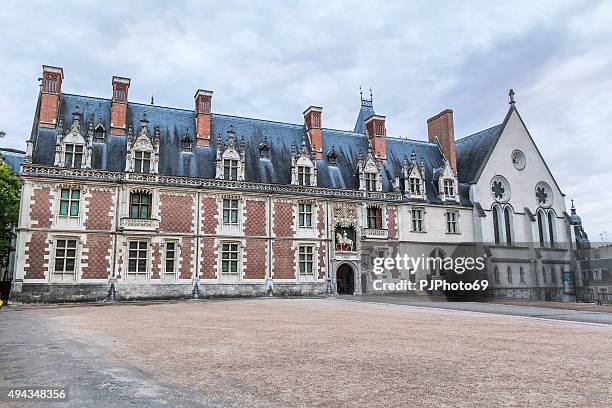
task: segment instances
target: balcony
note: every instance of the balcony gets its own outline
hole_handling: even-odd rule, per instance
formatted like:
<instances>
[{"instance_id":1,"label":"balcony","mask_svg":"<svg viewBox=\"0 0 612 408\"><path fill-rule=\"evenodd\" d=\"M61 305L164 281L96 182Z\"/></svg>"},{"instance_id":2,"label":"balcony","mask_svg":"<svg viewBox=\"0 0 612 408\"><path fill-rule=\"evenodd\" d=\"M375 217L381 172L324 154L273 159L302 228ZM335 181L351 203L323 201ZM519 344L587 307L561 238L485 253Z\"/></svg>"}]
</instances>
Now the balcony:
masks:
<instances>
[{"instance_id":1,"label":"balcony","mask_svg":"<svg viewBox=\"0 0 612 408\"><path fill-rule=\"evenodd\" d=\"M157 232L159 229L160 221L157 219L138 219L123 217L125 218L121 218L119 227L121 230L136 231L146 231Z\"/></svg>"},{"instance_id":2,"label":"balcony","mask_svg":"<svg viewBox=\"0 0 612 408\"><path fill-rule=\"evenodd\" d=\"M365 238L372 239L387 239L388 237L388 231L387 229L365 228L363 230L363 235Z\"/></svg>"}]
</instances>

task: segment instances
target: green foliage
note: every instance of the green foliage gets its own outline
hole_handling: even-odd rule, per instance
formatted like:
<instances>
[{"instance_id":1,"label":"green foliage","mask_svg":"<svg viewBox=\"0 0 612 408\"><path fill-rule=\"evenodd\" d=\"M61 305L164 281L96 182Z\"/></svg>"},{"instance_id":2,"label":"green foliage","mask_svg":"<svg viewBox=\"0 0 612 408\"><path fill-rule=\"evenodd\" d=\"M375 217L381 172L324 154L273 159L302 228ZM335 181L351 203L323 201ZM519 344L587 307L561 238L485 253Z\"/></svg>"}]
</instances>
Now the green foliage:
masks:
<instances>
[{"instance_id":1,"label":"green foliage","mask_svg":"<svg viewBox=\"0 0 612 408\"><path fill-rule=\"evenodd\" d=\"M12 240L14 236L14 230L17 224L19 213L21 185L19 178L14 175L8 165L0 160L0 253L0 264L4 265L12 248Z\"/></svg>"}]
</instances>

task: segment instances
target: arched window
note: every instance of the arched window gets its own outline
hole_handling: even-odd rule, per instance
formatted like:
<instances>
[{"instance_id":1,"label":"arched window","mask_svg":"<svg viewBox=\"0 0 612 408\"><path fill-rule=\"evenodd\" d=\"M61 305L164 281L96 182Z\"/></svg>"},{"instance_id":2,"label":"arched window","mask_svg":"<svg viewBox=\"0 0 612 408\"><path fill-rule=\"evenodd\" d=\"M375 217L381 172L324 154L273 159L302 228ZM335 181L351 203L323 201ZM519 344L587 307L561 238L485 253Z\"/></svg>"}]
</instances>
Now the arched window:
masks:
<instances>
[{"instance_id":1,"label":"arched window","mask_svg":"<svg viewBox=\"0 0 612 408\"><path fill-rule=\"evenodd\" d=\"M554 267L551 267L550 271L551 275L551 282L553 283L557 283L557 278L556 271Z\"/></svg>"},{"instance_id":2,"label":"arched window","mask_svg":"<svg viewBox=\"0 0 612 408\"><path fill-rule=\"evenodd\" d=\"M444 264L447 257L446 253L440 248L435 248L430 254L427 266L432 276L446 276L446 271L444 268Z\"/></svg>"},{"instance_id":3,"label":"arched window","mask_svg":"<svg viewBox=\"0 0 612 408\"><path fill-rule=\"evenodd\" d=\"M94 140L97 142L104 142L105 136L105 130L101 123L96 126L94 133Z\"/></svg>"},{"instance_id":4,"label":"arched window","mask_svg":"<svg viewBox=\"0 0 612 408\"><path fill-rule=\"evenodd\" d=\"M501 242L501 232L499 223L500 217L499 208L496 204L495 206L494 204L492 213L493 215L494 238L495 245L496 244L500 244Z\"/></svg>"},{"instance_id":5,"label":"arched window","mask_svg":"<svg viewBox=\"0 0 612 408\"><path fill-rule=\"evenodd\" d=\"M495 283L500 283L499 268L496 266L494 269L494 279Z\"/></svg>"},{"instance_id":6,"label":"arched window","mask_svg":"<svg viewBox=\"0 0 612 408\"><path fill-rule=\"evenodd\" d=\"M555 245L556 228L555 227L555 215L553 211L551 210L552 211L548 211L548 232L549 240L551 247L554 247Z\"/></svg>"},{"instance_id":7,"label":"arched window","mask_svg":"<svg viewBox=\"0 0 612 408\"><path fill-rule=\"evenodd\" d=\"M525 272L523 267L520 267L519 271L520 277L520 282L522 283L526 283L525 278Z\"/></svg>"},{"instance_id":8,"label":"arched window","mask_svg":"<svg viewBox=\"0 0 612 408\"><path fill-rule=\"evenodd\" d=\"M543 283L546 284L547 282L546 270L543 266L542 271Z\"/></svg>"},{"instance_id":9,"label":"arched window","mask_svg":"<svg viewBox=\"0 0 612 408\"><path fill-rule=\"evenodd\" d=\"M507 269L507 282L511 284L513 282L512 275L512 270L510 266Z\"/></svg>"},{"instance_id":10,"label":"arched window","mask_svg":"<svg viewBox=\"0 0 612 408\"><path fill-rule=\"evenodd\" d=\"M512 245L512 223L511 208L507 205L504 210L504 218L505 228L506 242L508 245Z\"/></svg>"},{"instance_id":11,"label":"arched window","mask_svg":"<svg viewBox=\"0 0 612 408\"><path fill-rule=\"evenodd\" d=\"M544 246L545 242L545 218L544 211L540 209L537 213L537 221L538 225L539 241L541 246Z\"/></svg>"}]
</instances>

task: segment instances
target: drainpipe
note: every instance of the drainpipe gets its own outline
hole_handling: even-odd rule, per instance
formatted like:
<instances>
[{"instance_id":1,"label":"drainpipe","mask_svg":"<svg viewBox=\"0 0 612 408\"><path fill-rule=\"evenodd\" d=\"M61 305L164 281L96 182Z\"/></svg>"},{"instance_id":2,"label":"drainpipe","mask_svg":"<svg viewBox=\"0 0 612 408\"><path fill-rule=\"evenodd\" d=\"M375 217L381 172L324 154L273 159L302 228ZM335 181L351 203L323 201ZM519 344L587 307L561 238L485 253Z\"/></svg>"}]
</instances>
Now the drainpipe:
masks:
<instances>
[{"instance_id":1,"label":"drainpipe","mask_svg":"<svg viewBox=\"0 0 612 408\"><path fill-rule=\"evenodd\" d=\"M200 204L201 200L200 191L198 188L196 196L196 217L195 240L195 265L192 276L192 282L193 286L192 295L193 298L198 298L199 294L199 271L200 243L200 225L201 209Z\"/></svg>"}]
</instances>

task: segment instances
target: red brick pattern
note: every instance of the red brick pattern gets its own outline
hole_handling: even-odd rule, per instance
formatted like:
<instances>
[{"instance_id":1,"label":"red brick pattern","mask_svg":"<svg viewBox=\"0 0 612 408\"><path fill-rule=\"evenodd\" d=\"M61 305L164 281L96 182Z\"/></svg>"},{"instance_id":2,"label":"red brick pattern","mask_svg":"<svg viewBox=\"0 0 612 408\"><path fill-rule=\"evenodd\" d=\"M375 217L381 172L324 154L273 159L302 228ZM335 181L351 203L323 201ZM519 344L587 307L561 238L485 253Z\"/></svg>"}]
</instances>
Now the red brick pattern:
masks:
<instances>
[{"instance_id":1,"label":"red brick pattern","mask_svg":"<svg viewBox=\"0 0 612 408\"><path fill-rule=\"evenodd\" d=\"M325 278L326 254L326 249L325 245L323 243L319 244L319 260L318 264L319 270L318 277L319 279L323 279ZM320 269L323 268L323 270Z\"/></svg>"},{"instance_id":2,"label":"red brick pattern","mask_svg":"<svg viewBox=\"0 0 612 408\"><path fill-rule=\"evenodd\" d=\"M25 279L45 279L44 262L45 264L44 256L49 254L48 246L46 243L47 234L40 232L33 232L30 242L26 244L25 257L26 255L26 264L30 265L25 267Z\"/></svg>"},{"instance_id":3,"label":"red brick pattern","mask_svg":"<svg viewBox=\"0 0 612 408\"><path fill-rule=\"evenodd\" d=\"M317 225L317 229L319 236L319 238L324 238L325 236L325 221L323 204L319 203L317 206L317 214L318 220Z\"/></svg>"},{"instance_id":4,"label":"red brick pattern","mask_svg":"<svg viewBox=\"0 0 612 408\"><path fill-rule=\"evenodd\" d=\"M111 214L113 210L113 205L112 192L108 191L94 191L91 192L91 197L87 203L87 218L84 225L87 230L110 230L112 226L112 221Z\"/></svg>"},{"instance_id":5,"label":"red brick pattern","mask_svg":"<svg viewBox=\"0 0 612 408\"><path fill-rule=\"evenodd\" d=\"M247 221L245 224L245 234L248 236L262 236L266 235L266 205L265 201L246 200L246 215Z\"/></svg>"},{"instance_id":6,"label":"red brick pattern","mask_svg":"<svg viewBox=\"0 0 612 408\"><path fill-rule=\"evenodd\" d=\"M41 124L52 125L54 126L56 123L59 104L59 95L57 94L42 93L41 96L40 106L39 121Z\"/></svg>"},{"instance_id":7,"label":"red brick pattern","mask_svg":"<svg viewBox=\"0 0 612 408\"><path fill-rule=\"evenodd\" d=\"M202 240L200 270L200 278L205 279L215 279L215 268L216 262L214 252L214 238L203 238Z\"/></svg>"},{"instance_id":8,"label":"red brick pattern","mask_svg":"<svg viewBox=\"0 0 612 408\"><path fill-rule=\"evenodd\" d=\"M189 237L182 237L181 248L180 271L179 277L182 279L190 279L192 276L192 270L191 266L192 260L192 252L193 238Z\"/></svg>"},{"instance_id":9,"label":"red brick pattern","mask_svg":"<svg viewBox=\"0 0 612 408\"><path fill-rule=\"evenodd\" d=\"M295 259L291 241L287 240L283 240L281 241L276 241L272 243L272 248L274 256L273 278L278 279L295 279Z\"/></svg>"},{"instance_id":10,"label":"red brick pattern","mask_svg":"<svg viewBox=\"0 0 612 408\"><path fill-rule=\"evenodd\" d=\"M294 223L293 205L291 203L279 202L275 202L273 206L273 219L274 217L273 231L276 237L293 237L293 232L292 227Z\"/></svg>"},{"instance_id":11,"label":"red brick pattern","mask_svg":"<svg viewBox=\"0 0 612 408\"><path fill-rule=\"evenodd\" d=\"M245 270L244 279L266 279L266 268L267 244L265 240L259 239L247 239L245 250L246 256L246 260L244 264Z\"/></svg>"},{"instance_id":12,"label":"red brick pattern","mask_svg":"<svg viewBox=\"0 0 612 408\"><path fill-rule=\"evenodd\" d=\"M216 199L211 197L207 197L202 199L202 232L205 234L213 234L216 232L217 224L217 213L218 211Z\"/></svg>"},{"instance_id":13,"label":"red brick pattern","mask_svg":"<svg viewBox=\"0 0 612 408\"><path fill-rule=\"evenodd\" d=\"M189 233L193 231L194 219L193 203L194 198L190 196L181 196L162 194L160 196L160 230L167 232L178 232Z\"/></svg>"},{"instance_id":14,"label":"red brick pattern","mask_svg":"<svg viewBox=\"0 0 612 408\"><path fill-rule=\"evenodd\" d=\"M398 243L390 243L389 246L390 257L391 257L395 258L398 254ZM390 270L392 278L396 279L401 277L400 276L400 272L398 268L394 266L393 269Z\"/></svg>"},{"instance_id":15,"label":"red brick pattern","mask_svg":"<svg viewBox=\"0 0 612 408\"><path fill-rule=\"evenodd\" d=\"M389 239L398 239L397 232L397 226L396 209L394 208L389 208L391 207L387 208L387 217L388 235Z\"/></svg>"},{"instance_id":16,"label":"red brick pattern","mask_svg":"<svg viewBox=\"0 0 612 408\"><path fill-rule=\"evenodd\" d=\"M108 278L109 261L107 257L109 256L109 249L111 246L111 234L88 234L86 244L83 249L88 249L87 266L83 266L82 275L82 279L104 279Z\"/></svg>"},{"instance_id":17,"label":"red brick pattern","mask_svg":"<svg viewBox=\"0 0 612 408\"><path fill-rule=\"evenodd\" d=\"M52 223L51 202L51 194L49 186L33 190L33 198L31 202L30 213L31 219L34 227L46 228L50 228Z\"/></svg>"},{"instance_id":18,"label":"red brick pattern","mask_svg":"<svg viewBox=\"0 0 612 408\"><path fill-rule=\"evenodd\" d=\"M111 134L118 135L125 134L126 121L127 111L127 103L123 103L113 102L111 108Z\"/></svg>"},{"instance_id":19,"label":"red brick pattern","mask_svg":"<svg viewBox=\"0 0 612 408\"><path fill-rule=\"evenodd\" d=\"M155 243L153 244L152 245L152 259L151 278L154 279L159 279L160 277L161 254L160 249L160 245L159 243Z\"/></svg>"}]
</instances>

